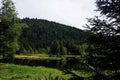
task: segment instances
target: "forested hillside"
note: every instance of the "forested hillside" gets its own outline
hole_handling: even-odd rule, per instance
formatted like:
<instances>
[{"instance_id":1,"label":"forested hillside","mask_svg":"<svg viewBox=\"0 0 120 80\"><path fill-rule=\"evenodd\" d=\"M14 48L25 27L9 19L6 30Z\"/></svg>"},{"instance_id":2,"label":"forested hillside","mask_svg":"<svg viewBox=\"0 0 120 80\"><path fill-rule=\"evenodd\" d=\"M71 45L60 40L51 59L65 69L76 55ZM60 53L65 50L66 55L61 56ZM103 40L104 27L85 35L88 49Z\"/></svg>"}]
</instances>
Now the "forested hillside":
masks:
<instances>
[{"instance_id":1,"label":"forested hillside","mask_svg":"<svg viewBox=\"0 0 120 80\"><path fill-rule=\"evenodd\" d=\"M63 43L73 42L71 43L76 44L86 42L86 40L88 33L85 32L85 31L69 26L61 24L54 22L49 21L40 19L35 19L25 18L21 20L22 23L26 23L28 26L27 28L23 29L22 35L21 36L19 40L20 48L19 52L21 53L30 52L30 53L32 52L37 53L38 51L38 53L47 49L48 49L53 41L56 40Z\"/></svg>"}]
</instances>

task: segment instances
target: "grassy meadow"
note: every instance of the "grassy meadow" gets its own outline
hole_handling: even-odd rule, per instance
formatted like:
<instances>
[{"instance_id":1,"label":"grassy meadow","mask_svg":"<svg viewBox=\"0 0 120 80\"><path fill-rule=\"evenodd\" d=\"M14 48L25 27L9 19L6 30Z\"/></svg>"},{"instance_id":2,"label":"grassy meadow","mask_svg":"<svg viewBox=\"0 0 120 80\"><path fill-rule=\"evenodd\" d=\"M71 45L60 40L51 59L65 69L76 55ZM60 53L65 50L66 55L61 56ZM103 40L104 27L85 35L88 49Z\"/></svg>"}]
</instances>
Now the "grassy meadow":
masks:
<instances>
[{"instance_id":1,"label":"grassy meadow","mask_svg":"<svg viewBox=\"0 0 120 80\"><path fill-rule=\"evenodd\" d=\"M52 68L40 67L42 66L38 67L23 66L11 64L8 64L0 63L0 80L67 80L72 77L70 74L65 74L61 71L57 69Z\"/></svg>"},{"instance_id":2,"label":"grassy meadow","mask_svg":"<svg viewBox=\"0 0 120 80\"><path fill-rule=\"evenodd\" d=\"M12 64L8 63L10 64L6 63L0 63L0 80L68 80L74 77L72 76L74 75L78 75L76 76L82 77L85 79L83 80L88 80L87 78L91 77L93 74L94 73L90 73L83 70L81 71L74 70L70 71L73 73L67 73L63 71L65 70L62 70L56 67L55 68L51 67L48 68L47 66L45 68L44 64L37 66L29 66L26 64L27 65L17 64L17 65L13 63ZM22 63L27 62L24 60L27 60L29 65L29 63L32 64L31 60L34 61L38 60L40 62L37 62L38 65L41 61L47 65L55 64L57 65L56 60L61 60L61 57L50 57L46 54L34 54L30 55L15 55L15 58L20 60L20 62L18 61L19 64L22 60ZM70 56L65 56L68 57L76 57L72 55ZM49 60L48 62L44 62L47 60ZM50 61L54 60L53 61L53 62ZM75 56L78 57L80 56ZM29 61L30 59L30 63ZM35 62L34 64L36 64Z\"/></svg>"}]
</instances>

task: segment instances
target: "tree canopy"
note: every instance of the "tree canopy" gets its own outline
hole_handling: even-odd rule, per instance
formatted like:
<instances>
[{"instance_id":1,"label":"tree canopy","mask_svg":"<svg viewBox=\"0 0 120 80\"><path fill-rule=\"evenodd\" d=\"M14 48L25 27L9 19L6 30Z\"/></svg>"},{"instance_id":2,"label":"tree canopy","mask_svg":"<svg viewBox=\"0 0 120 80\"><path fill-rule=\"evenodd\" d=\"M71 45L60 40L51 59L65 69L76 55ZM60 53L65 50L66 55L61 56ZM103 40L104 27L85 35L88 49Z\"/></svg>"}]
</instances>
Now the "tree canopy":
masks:
<instances>
[{"instance_id":1,"label":"tree canopy","mask_svg":"<svg viewBox=\"0 0 120 80\"><path fill-rule=\"evenodd\" d=\"M27 53L32 52L36 53L36 52L40 53L42 48L43 51L43 49L47 50L47 48L49 48L53 41L56 40L59 42L62 42L60 43L64 42L64 44L70 41L67 40L72 40L73 43L78 44L74 42L80 42L78 43L82 42L80 43L86 42L88 35L88 33L82 30L69 26L58 23L45 20L32 18L33 19L28 18L25 18L20 21L23 23L25 23L30 27L23 29L22 34L20 37L19 41L20 45L20 52L23 53Z\"/></svg>"}]
</instances>

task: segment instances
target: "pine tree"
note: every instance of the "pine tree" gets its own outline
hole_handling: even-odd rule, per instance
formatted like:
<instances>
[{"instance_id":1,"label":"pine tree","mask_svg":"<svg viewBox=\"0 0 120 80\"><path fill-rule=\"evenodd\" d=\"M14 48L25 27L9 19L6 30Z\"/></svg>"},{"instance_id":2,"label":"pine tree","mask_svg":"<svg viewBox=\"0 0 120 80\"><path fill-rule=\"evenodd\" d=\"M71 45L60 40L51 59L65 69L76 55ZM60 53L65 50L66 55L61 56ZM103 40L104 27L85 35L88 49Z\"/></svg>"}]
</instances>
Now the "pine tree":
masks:
<instances>
[{"instance_id":1,"label":"pine tree","mask_svg":"<svg viewBox=\"0 0 120 80\"><path fill-rule=\"evenodd\" d=\"M56 40L54 40L51 45L49 53L51 54L49 55L55 55L59 56L60 54L60 45L58 41Z\"/></svg>"},{"instance_id":2,"label":"pine tree","mask_svg":"<svg viewBox=\"0 0 120 80\"><path fill-rule=\"evenodd\" d=\"M60 55L67 55L67 49L68 48L64 47L63 42L60 42Z\"/></svg>"},{"instance_id":3,"label":"pine tree","mask_svg":"<svg viewBox=\"0 0 120 80\"><path fill-rule=\"evenodd\" d=\"M2 7L0 9L0 54L5 58L10 58L10 59L14 57L14 55L19 48L18 41L18 39L20 35L22 28L26 25L24 24L20 24L19 22L19 18L17 17L17 13L15 9L14 2L13 4L12 0L2 0Z\"/></svg>"},{"instance_id":4,"label":"pine tree","mask_svg":"<svg viewBox=\"0 0 120 80\"><path fill-rule=\"evenodd\" d=\"M120 65L119 67L120 61L120 57L119 59L120 53L120 0L96 0L97 11L99 11L101 15L100 18L98 15L97 17L88 19L88 21L90 24L90 26L88 24L87 26L90 30L92 32L91 39L90 37L92 44L93 42L94 46L97 46L93 49L95 50L91 50L93 53L89 55L91 56L88 62L93 66L98 68L98 66L100 70L112 70L118 72L116 71L120 70ZM92 28L89 27L91 27L92 25ZM114 79L117 80L119 79Z\"/></svg>"}]
</instances>

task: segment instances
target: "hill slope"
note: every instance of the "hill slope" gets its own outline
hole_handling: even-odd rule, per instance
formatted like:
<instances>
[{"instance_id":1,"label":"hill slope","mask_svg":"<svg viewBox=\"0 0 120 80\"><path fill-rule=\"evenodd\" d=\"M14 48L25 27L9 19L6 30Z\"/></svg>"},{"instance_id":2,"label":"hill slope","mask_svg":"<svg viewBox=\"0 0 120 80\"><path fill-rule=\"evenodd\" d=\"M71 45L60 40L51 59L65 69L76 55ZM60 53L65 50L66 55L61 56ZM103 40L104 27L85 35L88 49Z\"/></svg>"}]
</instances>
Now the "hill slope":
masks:
<instances>
[{"instance_id":1,"label":"hill slope","mask_svg":"<svg viewBox=\"0 0 120 80\"><path fill-rule=\"evenodd\" d=\"M29 49L30 53L32 51L37 51L42 48L46 48L49 47L52 41L55 40L64 41L62 40L67 41L65 40L79 41L84 42L86 40L87 34L87 33L82 30L69 26L53 22L48 21L46 20L36 19L24 18L23 20L22 18L22 23L26 23L29 27L24 29L21 36L19 40L20 42L20 51L23 52L27 51L27 53Z\"/></svg>"}]
</instances>

